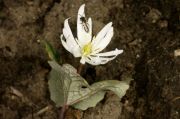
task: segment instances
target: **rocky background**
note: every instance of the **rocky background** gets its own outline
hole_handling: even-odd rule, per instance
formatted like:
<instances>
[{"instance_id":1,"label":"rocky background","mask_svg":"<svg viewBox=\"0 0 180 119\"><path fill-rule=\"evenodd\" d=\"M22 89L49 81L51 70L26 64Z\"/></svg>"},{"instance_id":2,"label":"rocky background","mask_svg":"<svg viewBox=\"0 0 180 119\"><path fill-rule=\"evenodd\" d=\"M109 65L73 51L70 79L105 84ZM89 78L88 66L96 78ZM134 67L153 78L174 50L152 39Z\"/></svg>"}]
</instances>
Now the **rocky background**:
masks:
<instances>
[{"instance_id":1,"label":"rocky background","mask_svg":"<svg viewBox=\"0 0 180 119\"><path fill-rule=\"evenodd\" d=\"M46 40L50 42L57 50L63 63L68 63L78 68L79 63L79 58L76 59L62 47L59 36L62 33L63 23L66 18L71 17L70 22L71 27L76 35L76 18L79 7L84 3L86 4L86 13L88 17L92 17L93 23L93 31L94 35L106 24L112 20L115 32L112 41L105 51L107 51L115 48L124 49L124 53L105 65L97 66L96 67L87 65L82 75L91 83L101 80L113 79L117 80L121 80L126 77L133 77L134 80L126 94L121 101L113 94L109 91L103 101L98 104L95 108L91 108L84 112L70 108L67 110L66 119L180 119L180 57L174 54L180 47L180 0L90 0L0 0L0 119L58 119L59 108L58 110L50 99L47 82L47 78L50 68L47 62L48 56L41 41Z\"/></svg>"}]
</instances>

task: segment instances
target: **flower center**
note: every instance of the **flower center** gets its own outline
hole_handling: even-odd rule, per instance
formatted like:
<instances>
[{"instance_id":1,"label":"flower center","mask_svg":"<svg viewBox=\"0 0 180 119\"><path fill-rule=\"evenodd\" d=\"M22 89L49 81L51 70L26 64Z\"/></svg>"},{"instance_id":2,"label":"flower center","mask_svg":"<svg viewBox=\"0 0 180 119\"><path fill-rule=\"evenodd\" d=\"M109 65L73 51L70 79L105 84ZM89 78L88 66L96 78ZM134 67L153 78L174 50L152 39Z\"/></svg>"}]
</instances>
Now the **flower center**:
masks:
<instances>
[{"instance_id":1,"label":"flower center","mask_svg":"<svg viewBox=\"0 0 180 119\"><path fill-rule=\"evenodd\" d=\"M90 41L89 43L85 45L82 49L82 55L85 56L89 55L92 51L92 46Z\"/></svg>"}]
</instances>

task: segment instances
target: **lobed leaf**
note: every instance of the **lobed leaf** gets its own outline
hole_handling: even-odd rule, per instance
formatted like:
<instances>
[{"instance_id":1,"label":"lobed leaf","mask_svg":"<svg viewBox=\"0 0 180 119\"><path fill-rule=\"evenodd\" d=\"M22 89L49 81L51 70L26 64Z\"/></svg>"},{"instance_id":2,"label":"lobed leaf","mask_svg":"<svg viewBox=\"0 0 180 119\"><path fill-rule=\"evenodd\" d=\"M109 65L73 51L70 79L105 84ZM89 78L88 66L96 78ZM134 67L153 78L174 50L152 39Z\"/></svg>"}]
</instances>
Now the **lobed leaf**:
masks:
<instances>
[{"instance_id":1,"label":"lobed leaf","mask_svg":"<svg viewBox=\"0 0 180 119\"><path fill-rule=\"evenodd\" d=\"M52 68L51 72L50 72L48 84L49 84L49 88L51 96L51 99L56 103L57 107L65 105L71 105L77 109L86 110L87 108L96 106L96 104L104 98L105 92L105 91L110 90L112 91L121 98L125 95L126 91L129 87L129 83L131 79L125 80L127 81L108 80L95 83L91 85L88 84L85 79L80 76L77 72L75 68L68 64L61 66L57 63L54 61L49 61L49 63Z\"/></svg>"}]
</instances>

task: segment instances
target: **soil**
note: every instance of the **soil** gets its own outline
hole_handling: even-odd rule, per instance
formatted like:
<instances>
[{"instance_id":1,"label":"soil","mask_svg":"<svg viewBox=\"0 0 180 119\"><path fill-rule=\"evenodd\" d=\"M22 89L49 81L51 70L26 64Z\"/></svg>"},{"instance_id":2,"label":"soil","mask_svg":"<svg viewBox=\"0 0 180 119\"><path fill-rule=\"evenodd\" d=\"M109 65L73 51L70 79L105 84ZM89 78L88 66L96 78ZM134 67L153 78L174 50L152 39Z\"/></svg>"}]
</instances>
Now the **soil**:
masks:
<instances>
[{"instance_id":1,"label":"soil","mask_svg":"<svg viewBox=\"0 0 180 119\"><path fill-rule=\"evenodd\" d=\"M70 22L73 31L76 32L76 17L78 9L82 3L86 3L86 15L92 17L93 23L93 33L95 34L106 24L112 20L115 32L112 41L104 51L108 51L116 48L123 49L124 53L112 61L104 65L98 66L93 66L87 65L82 75L91 83L101 80L113 79L118 80L122 80L126 77L131 77L134 79L131 83L130 87L126 94L121 101L112 93L108 92L104 100L99 103L96 107L83 111L68 108L65 119L180 119L180 57L173 53L180 48L180 1L164 0L75 0L0 0L0 88L0 119L58 119L59 110L50 99L47 82L47 76L50 68L47 62L49 59L43 45L38 41L46 40L50 42L57 50L60 55L62 63L68 63L78 68L79 63L79 59L74 57L63 48L59 37L62 33L63 23L66 18L71 17Z\"/></svg>"}]
</instances>

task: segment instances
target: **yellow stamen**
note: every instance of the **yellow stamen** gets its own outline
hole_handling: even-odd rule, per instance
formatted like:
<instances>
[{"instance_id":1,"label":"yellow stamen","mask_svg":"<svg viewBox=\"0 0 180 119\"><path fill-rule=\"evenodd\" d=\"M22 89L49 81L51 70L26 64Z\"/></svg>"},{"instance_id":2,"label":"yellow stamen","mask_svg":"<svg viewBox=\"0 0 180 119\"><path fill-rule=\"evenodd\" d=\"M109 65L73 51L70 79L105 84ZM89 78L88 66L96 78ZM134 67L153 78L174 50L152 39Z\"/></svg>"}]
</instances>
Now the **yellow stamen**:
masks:
<instances>
[{"instance_id":1,"label":"yellow stamen","mask_svg":"<svg viewBox=\"0 0 180 119\"><path fill-rule=\"evenodd\" d=\"M92 51L92 46L90 41L89 43L85 45L82 49L82 55L85 56L89 55Z\"/></svg>"}]
</instances>

